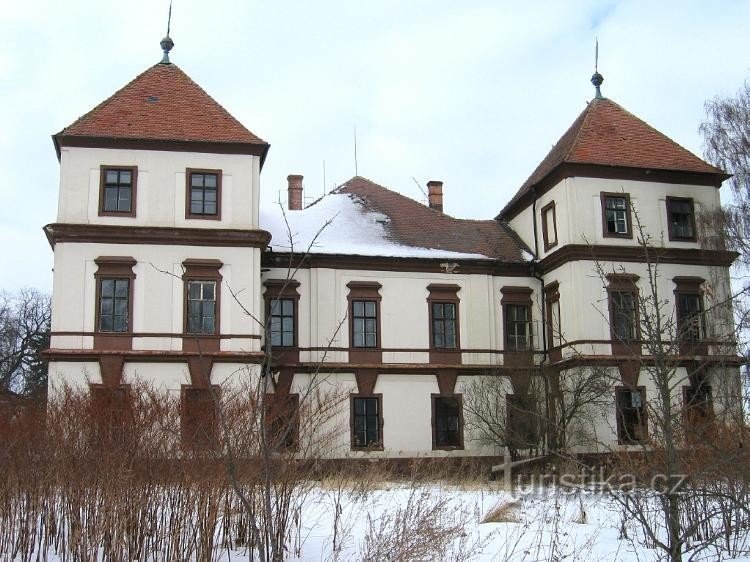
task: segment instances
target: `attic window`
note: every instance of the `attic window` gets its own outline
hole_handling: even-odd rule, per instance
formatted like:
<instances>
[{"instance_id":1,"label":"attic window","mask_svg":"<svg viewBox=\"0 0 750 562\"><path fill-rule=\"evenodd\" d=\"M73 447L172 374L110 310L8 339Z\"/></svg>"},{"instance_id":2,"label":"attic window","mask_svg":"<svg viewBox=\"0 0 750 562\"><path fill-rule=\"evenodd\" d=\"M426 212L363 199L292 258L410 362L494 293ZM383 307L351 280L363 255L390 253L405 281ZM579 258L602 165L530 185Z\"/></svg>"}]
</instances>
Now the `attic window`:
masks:
<instances>
[{"instance_id":1,"label":"attic window","mask_svg":"<svg viewBox=\"0 0 750 562\"><path fill-rule=\"evenodd\" d=\"M147 101L152 103L155 102L159 101L159 100L158 96L152 95L151 95L147 97Z\"/></svg>"}]
</instances>

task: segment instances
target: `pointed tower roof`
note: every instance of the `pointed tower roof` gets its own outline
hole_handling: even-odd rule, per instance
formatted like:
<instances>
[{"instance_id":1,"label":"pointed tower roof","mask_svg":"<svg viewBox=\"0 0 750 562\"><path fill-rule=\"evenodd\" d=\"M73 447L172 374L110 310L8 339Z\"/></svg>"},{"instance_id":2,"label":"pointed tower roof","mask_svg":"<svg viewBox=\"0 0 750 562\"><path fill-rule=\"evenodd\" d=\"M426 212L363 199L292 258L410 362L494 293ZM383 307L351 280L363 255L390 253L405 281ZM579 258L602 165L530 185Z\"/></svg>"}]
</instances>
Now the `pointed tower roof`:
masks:
<instances>
[{"instance_id":1,"label":"pointed tower roof","mask_svg":"<svg viewBox=\"0 0 750 562\"><path fill-rule=\"evenodd\" d=\"M718 186L729 176L721 170L707 163L614 102L604 97L595 97L562 136L497 217L501 219L510 219L529 204L535 189L538 195L564 178L574 176L622 178Z\"/></svg>"},{"instance_id":2,"label":"pointed tower roof","mask_svg":"<svg viewBox=\"0 0 750 562\"><path fill-rule=\"evenodd\" d=\"M144 149L247 154L259 155L262 163L270 145L251 132L210 96L176 65L162 62L151 67L97 106L52 137L59 157L61 146L78 146L116 148L140 148Z\"/></svg>"}]
</instances>

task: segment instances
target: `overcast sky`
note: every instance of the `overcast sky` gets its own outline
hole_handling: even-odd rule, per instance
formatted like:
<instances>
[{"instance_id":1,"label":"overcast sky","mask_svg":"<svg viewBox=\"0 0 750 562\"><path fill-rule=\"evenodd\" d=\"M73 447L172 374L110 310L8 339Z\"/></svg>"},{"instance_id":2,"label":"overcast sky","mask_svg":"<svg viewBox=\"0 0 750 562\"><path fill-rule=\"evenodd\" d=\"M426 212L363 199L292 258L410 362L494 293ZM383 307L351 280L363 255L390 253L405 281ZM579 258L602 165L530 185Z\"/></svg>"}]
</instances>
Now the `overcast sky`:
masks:
<instances>
[{"instance_id":1,"label":"overcast sky","mask_svg":"<svg viewBox=\"0 0 750 562\"><path fill-rule=\"evenodd\" d=\"M353 130L357 129L359 174L416 199L424 198L414 181L444 180L445 212L464 218L493 218L591 98L595 36L600 42L599 70L604 76L603 93L695 153L703 152L698 130L706 98L735 92L748 75L750 2L629 1L529 2L471 1L340 1L174 0L172 27L172 60L252 131L272 144L261 178L261 200L270 205L286 187L287 173L305 175L305 196L316 196L354 175ZM31 286L51 291L52 254L41 228L56 219L59 166L50 137L160 59L159 41L165 32L168 0L93 1L93 0L5 2L0 19L0 195L0 290ZM326 164L326 186L323 182L323 160Z\"/></svg>"}]
</instances>

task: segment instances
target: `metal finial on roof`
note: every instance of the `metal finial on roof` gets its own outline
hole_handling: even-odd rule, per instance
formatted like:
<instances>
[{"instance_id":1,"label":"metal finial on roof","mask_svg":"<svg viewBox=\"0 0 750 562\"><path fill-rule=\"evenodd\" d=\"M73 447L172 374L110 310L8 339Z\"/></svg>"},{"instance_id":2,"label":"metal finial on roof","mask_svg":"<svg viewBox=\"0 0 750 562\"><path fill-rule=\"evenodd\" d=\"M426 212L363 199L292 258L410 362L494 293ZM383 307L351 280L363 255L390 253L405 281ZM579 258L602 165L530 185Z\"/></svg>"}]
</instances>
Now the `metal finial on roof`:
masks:
<instances>
[{"instance_id":1,"label":"metal finial on roof","mask_svg":"<svg viewBox=\"0 0 750 562\"><path fill-rule=\"evenodd\" d=\"M171 21L172 5L172 1L170 0L168 19L167 32L165 37L161 40L160 45L163 51L163 57L161 61L162 64L170 64L169 53L173 47L174 43L170 36Z\"/></svg>"},{"instance_id":2,"label":"metal finial on roof","mask_svg":"<svg viewBox=\"0 0 750 562\"><path fill-rule=\"evenodd\" d=\"M600 88L604 80L603 76L598 72L598 39L597 37L595 48L595 73L592 75L591 80L592 83L595 87L595 99L603 99Z\"/></svg>"}]
</instances>

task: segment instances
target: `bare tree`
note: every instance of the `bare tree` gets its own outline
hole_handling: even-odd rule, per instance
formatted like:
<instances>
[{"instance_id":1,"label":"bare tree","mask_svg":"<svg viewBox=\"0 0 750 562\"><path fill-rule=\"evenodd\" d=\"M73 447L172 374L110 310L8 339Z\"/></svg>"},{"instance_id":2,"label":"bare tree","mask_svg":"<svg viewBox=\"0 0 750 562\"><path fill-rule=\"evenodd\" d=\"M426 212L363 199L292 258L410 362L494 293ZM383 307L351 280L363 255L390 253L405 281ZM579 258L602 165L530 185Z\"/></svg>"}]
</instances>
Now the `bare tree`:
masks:
<instances>
[{"instance_id":1,"label":"bare tree","mask_svg":"<svg viewBox=\"0 0 750 562\"><path fill-rule=\"evenodd\" d=\"M29 287L14 293L0 292L0 390L11 390L30 395L46 392L47 364L41 353L49 347L51 310L49 296Z\"/></svg>"}]
</instances>

